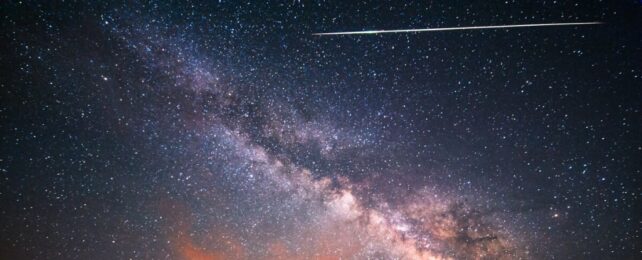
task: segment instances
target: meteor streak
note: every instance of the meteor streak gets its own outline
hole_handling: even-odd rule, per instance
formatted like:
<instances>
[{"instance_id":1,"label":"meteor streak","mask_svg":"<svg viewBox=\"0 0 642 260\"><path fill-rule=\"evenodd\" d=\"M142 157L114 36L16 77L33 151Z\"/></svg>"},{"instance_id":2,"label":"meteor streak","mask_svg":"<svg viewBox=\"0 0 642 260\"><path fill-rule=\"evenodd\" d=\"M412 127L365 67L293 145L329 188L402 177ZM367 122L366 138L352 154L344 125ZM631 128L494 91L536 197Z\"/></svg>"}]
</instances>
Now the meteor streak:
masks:
<instances>
[{"instance_id":1,"label":"meteor streak","mask_svg":"<svg viewBox=\"0 0 642 260\"><path fill-rule=\"evenodd\" d=\"M339 32L317 33L312 34L315 35L320 36L337 35L347 35L370 34L393 33L421 32L447 31L464 30L473 30L496 29L522 28L529 27L540 27L563 26L570 26L593 25L603 24L603 22L595 21L593 22L584 22L562 23L550 23L528 24L499 25L483 26L452 27L438 28L410 29L384 30L351 31L347 32Z\"/></svg>"}]
</instances>

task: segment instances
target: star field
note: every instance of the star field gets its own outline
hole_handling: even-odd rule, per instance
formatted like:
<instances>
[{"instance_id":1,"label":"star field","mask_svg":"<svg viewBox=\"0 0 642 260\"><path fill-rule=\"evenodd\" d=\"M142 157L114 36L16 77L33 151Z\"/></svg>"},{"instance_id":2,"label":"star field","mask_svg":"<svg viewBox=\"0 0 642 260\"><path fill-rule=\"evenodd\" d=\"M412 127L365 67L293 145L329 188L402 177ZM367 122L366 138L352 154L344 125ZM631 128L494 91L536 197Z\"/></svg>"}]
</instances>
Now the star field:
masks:
<instances>
[{"instance_id":1,"label":"star field","mask_svg":"<svg viewBox=\"0 0 642 260\"><path fill-rule=\"evenodd\" d=\"M537 4L506 1L472 3L426 2L205 2L155 1L144 3L112 1L66 2L11 1L0 4L0 235L0 259L637 259L642 257L642 120L642 44L640 3L634 1L608 2L545 1ZM596 25L368 35L315 36L320 32L588 21L604 21Z\"/></svg>"}]
</instances>

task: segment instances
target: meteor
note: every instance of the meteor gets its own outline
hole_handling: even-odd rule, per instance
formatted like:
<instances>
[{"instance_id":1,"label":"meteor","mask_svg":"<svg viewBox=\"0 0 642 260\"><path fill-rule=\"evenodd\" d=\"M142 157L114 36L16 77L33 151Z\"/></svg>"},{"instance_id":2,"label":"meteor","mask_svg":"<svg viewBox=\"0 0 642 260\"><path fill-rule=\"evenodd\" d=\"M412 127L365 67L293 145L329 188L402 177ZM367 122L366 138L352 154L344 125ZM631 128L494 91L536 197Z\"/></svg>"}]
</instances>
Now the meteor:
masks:
<instances>
[{"instance_id":1,"label":"meteor","mask_svg":"<svg viewBox=\"0 0 642 260\"><path fill-rule=\"evenodd\" d=\"M422 32L448 31L465 30L474 30L497 29L523 28L528 27L541 27L564 26L573 26L594 25L603 24L603 22L595 21L593 22L583 22L561 23L548 23L526 24L500 25L478 26L454 27L434 28L412 29L381 30L352 31L344 32L313 33L312 35L320 36L341 35L360 35L371 34L394 33Z\"/></svg>"}]
</instances>

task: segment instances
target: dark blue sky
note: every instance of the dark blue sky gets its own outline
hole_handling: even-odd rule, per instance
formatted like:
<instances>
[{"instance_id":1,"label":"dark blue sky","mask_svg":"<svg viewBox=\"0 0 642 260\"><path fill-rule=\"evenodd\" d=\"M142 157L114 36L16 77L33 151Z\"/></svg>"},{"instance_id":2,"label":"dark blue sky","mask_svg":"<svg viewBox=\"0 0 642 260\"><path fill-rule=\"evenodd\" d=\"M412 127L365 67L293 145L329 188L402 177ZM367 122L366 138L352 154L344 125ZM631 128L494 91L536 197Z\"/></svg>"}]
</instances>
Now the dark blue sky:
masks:
<instances>
[{"instance_id":1,"label":"dark blue sky","mask_svg":"<svg viewBox=\"0 0 642 260\"><path fill-rule=\"evenodd\" d=\"M642 257L641 113L642 57L641 5L635 1L546 1L539 3L491 2L328 2L242 3L210 1L202 4L173 1L144 3L114 2L65 3L9 1L0 5L0 220L0 258L15 259L429 259L435 257L458 259L636 259ZM312 36L318 32L590 21L604 21L602 25L348 36Z\"/></svg>"}]
</instances>

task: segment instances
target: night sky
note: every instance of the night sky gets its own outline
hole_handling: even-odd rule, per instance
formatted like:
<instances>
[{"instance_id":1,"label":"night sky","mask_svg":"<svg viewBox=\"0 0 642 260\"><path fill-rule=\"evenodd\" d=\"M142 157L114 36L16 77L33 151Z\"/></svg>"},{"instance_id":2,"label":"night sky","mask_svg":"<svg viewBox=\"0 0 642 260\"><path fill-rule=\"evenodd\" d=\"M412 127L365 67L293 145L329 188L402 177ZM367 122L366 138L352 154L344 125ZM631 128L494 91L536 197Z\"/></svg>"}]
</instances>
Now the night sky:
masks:
<instances>
[{"instance_id":1,"label":"night sky","mask_svg":"<svg viewBox=\"0 0 642 260\"><path fill-rule=\"evenodd\" d=\"M96 1L83 3L2 1L0 10L0 259L642 259L642 4L638 1L510 1L278 2L161 1L149 3ZM606 22L600 25L337 36L314 36L322 32L594 21Z\"/></svg>"}]
</instances>

